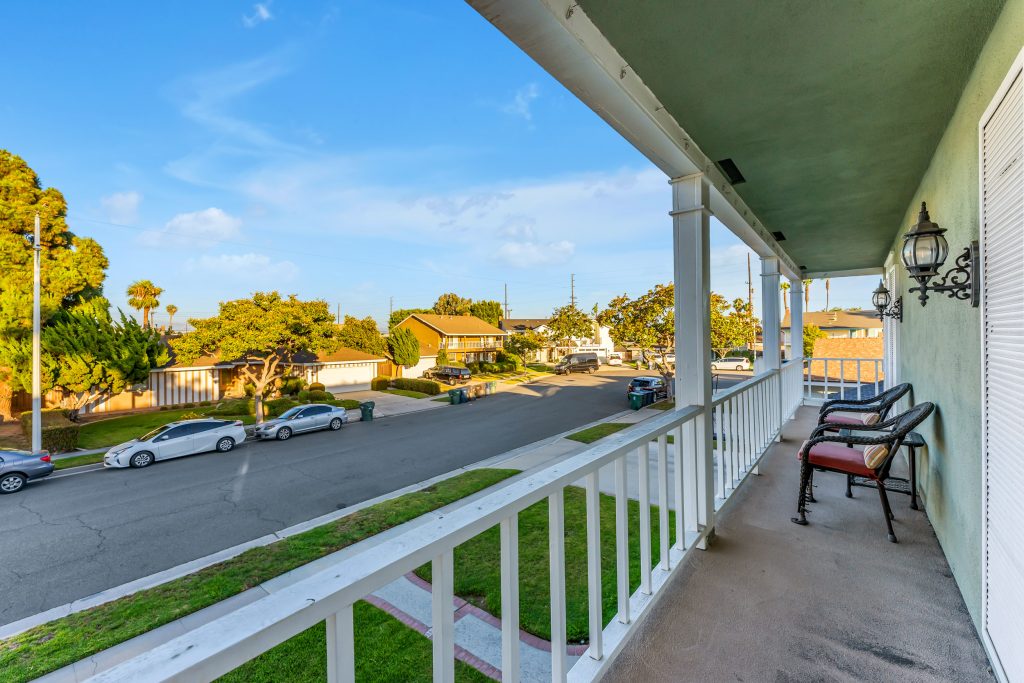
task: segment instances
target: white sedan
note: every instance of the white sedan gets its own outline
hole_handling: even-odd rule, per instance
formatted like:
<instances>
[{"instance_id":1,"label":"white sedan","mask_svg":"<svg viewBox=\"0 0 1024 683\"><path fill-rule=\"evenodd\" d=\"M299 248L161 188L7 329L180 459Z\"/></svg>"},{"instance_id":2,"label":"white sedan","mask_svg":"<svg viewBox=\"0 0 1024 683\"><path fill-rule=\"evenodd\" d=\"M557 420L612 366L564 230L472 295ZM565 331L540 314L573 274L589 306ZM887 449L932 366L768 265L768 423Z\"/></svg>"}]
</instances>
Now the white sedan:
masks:
<instances>
[{"instance_id":1,"label":"white sedan","mask_svg":"<svg viewBox=\"0 0 1024 683\"><path fill-rule=\"evenodd\" d=\"M242 422L208 418L173 422L162 426L137 439L113 447L104 456L104 468L147 467L157 460L163 460L211 451L227 452L246 439L246 433Z\"/></svg>"}]
</instances>

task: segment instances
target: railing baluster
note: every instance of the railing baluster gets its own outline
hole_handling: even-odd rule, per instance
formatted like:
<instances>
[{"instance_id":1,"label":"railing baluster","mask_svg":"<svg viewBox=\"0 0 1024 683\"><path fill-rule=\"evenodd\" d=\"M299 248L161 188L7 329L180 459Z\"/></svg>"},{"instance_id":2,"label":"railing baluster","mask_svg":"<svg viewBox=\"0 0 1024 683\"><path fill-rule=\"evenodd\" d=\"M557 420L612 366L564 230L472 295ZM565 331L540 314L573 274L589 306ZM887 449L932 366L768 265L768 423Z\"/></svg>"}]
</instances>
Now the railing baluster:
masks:
<instances>
[{"instance_id":1,"label":"railing baluster","mask_svg":"<svg viewBox=\"0 0 1024 683\"><path fill-rule=\"evenodd\" d=\"M740 448L739 427L739 411L740 397L734 397L730 399L730 430L729 435L730 439L731 461L734 474L734 480L738 480L741 472L746 469L742 462L742 456Z\"/></svg>"},{"instance_id":2,"label":"railing baluster","mask_svg":"<svg viewBox=\"0 0 1024 683\"><path fill-rule=\"evenodd\" d=\"M549 513L550 596L552 681L558 683L565 681L567 674L566 609L564 527L564 497L562 489L548 497Z\"/></svg>"},{"instance_id":3,"label":"railing baluster","mask_svg":"<svg viewBox=\"0 0 1024 683\"><path fill-rule=\"evenodd\" d=\"M348 605L326 619L327 669L327 683L353 683L355 679L355 663L353 617L353 605Z\"/></svg>"},{"instance_id":4,"label":"railing baluster","mask_svg":"<svg viewBox=\"0 0 1024 683\"><path fill-rule=\"evenodd\" d=\"M702 499L698 463L698 450L696 445L697 427L693 419L682 425L683 437L682 463L684 475L684 493L682 502L685 512L686 531L696 533L699 529L700 520L699 512Z\"/></svg>"},{"instance_id":5,"label":"railing baluster","mask_svg":"<svg viewBox=\"0 0 1024 683\"><path fill-rule=\"evenodd\" d=\"M616 538L617 598L618 620L625 625L630 622L629 597L629 568L627 479L626 456L621 456L614 463L615 477Z\"/></svg>"},{"instance_id":6,"label":"railing baluster","mask_svg":"<svg viewBox=\"0 0 1024 683\"><path fill-rule=\"evenodd\" d=\"M845 399L845 359L839 359L840 367L840 388L839 399Z\"/></svg>"},{"instance_id":7,"label":"railing baluster","mask_svg":"<svg viewBox=\"0 0 1024 683\"><path fill-rule=\"evenodd\" d=\"M717 471L715 490L715 498L724 499L726 495L725 489L726 485L727 467L724 461L723 416L724 412L721 404L713 408L714 414L714 421L713 419L715 446L714 451L716 455Z\"/></svg>"},{"instance_id":8,"label":"railing baluster","mask_svg":"<svg viewBox=\"0 0 1024 683\"><path fill-rule=\"evenodd\" d=\"M862 400L862 374L861 370L862 366L862 360L858 359L856 362L857 390L857 400Z\"/></svg>"},{"instance_id":9,"label":"railing baluster","mask_svg":"<svg viewBox=\"0 0 1024 683\"><path fill-rule=\"evenodd\" d=\"M753 462L753 456L756 443L754 417L755 417L754 408L753 395L751 391L745 392L746 410L746 423L747 421L746 436L747 442L745 451L746 465L749 468L750 463Z\"/></svg>"},{"instance_id":10,"label":"railing baluster","mask_svg":"<svg viewBox=\"0 0 1024 683\"><path fill-rule=\"evenodd\" d=\"M503 683L518 683L520 671L519 628L519 563L518 540L518 513L502 520L500 526L501 564L501 601L502 647L501 671Z\"/></svg>"},{"instance_id":11,"label":"railing baluster","mask_svg":"<svg viewBox=\"0 0 1024 683\"><path fill-rule=\"evenodd\" d=\"M650 475L649 444L645 444L637 450L639 495L639 520L640 528L639 532L640 548L640 575L641 579L640 590L643 594L652 594L652 578L651 574L652 552L650 503Z\"/></svg>"},{"instance_id":12,"label":"railing baluster","mask_svg":"<svg viewBox=\"0 0 1024 683\"><path fill-rule=\"evenodd\" d=\"M824 399L829 401L829 383L828 362L828 358L823 359L824 367Z\"/></svg>"},{"instance_id":13,"label":"railing baluster","mask_svg":"<svg viewBox=\"0 0 1024 683\"><path fill-rule=\"evenodd\" d=\"M671 567L669 559L669 554L671 535L669 516L670 507L668 494L669 490L668 459L668 437L666 433L658 436L657 446L658 450L657 459L658 506L659 522L659 566L664 571L669 571Z\"/></svg>"},{"instance_id":14,"label":"railing baluster","mask_svg":"<svg viewBox=\"0 0 1024 683\"><path fill-rule=\"evenodd\" d=\"M673 449L674 455L673 470L675 505L676 548L681 551L686 549L686 541L685 537L687 516L688 515L684 501L684 490L685 486L683 454L684 450L684 428L680 425L673 430L673 438L674 442ZM686 498L693 498L691 494Z\"/></svg>"},{"instance_id":15,"label":"railing baluster","mask_svg":"<svg viewBox=\"0 0 1024 683\"><path fill-rule=\"evenodd\" d=\"M585 482L586 493L587 542L588 564L588 600L590 645L588 651L591 658L599 661L603 656L603 617L601 552L599 475L597 471L587 474ZM501 680L505 681L504 672Z\"/></svg>"},{"instance_id":16,"label":"railing baluster","mask_svg":"<svg viewBox=\"0 0 1024 683\"><path fill-rule=\"evenodd\" d=\"M432 565L432 628L433 650L433 679L435 683L454 683L454 604L453 550L448 550L434 558Z\"/></svg>"}]
</instances>

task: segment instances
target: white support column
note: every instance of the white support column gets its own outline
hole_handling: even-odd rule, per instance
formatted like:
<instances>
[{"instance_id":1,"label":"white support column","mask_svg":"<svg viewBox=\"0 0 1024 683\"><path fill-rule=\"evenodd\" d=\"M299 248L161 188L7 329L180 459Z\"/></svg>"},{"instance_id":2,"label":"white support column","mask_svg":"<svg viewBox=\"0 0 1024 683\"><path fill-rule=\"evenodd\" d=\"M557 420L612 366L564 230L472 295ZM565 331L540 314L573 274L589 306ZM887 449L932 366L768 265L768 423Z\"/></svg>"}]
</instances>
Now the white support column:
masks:
<instances>
[{"instance_id":1,"label":"white support column","mask_svg":"<svg viewBox=\"0 0 1024 683\"><path fill-rule=\"evenodd\" d=\"M327 683L355 683L355 662L353 616L353 605L348 605L326 619Z\"/></svg>"},{"instance_id":2,"label":"white support column","mask_svg":"<svg viewBox=\"0 0 1024 683\"><path fill-rule=\"evenodd\" d=\"M798 362L804 357L803 348L803 285L801 279L790 280L790 317L791 321L790 330L791 346L790 357L794 362Z\"/></svg>"},{"instance_id":3,"label":"white support column","mask_svg":"<svg viewBox=\"0 0 1024 683\"><path fill-rule=\"evenodd\" d=\"M709 184L700 173L671 180L673 192L673 251L675 294L676 377L675 388L677 408L694 405L703 407L703 413L695 419L697 458L697 522L705 527L710 535L714 525L714 489L712 439L712 379L711 374L709 236L710 231Z\"/></svg>"},{"instance_id":4,"label":"white support column","mask_svg":"<svg viewBox=\"0 0 1024 683\"><path fill-rule=\"evenodd\" d=\"M762 318L763 340L763 366L759 370L764 373L781 368L781 340L780 293L780 279L779 262L776 257L761 258L762 274Z\"/></svg>"}]
</instances>

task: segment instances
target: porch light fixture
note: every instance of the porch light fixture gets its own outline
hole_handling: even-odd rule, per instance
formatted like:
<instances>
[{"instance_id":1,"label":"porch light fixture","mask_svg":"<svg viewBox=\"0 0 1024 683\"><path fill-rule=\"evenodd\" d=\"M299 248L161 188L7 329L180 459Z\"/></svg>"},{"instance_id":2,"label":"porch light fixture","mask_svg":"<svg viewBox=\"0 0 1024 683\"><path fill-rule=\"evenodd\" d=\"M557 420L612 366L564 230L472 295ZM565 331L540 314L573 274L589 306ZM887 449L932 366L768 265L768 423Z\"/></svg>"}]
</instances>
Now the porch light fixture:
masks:
<instances>
[{"instance_id":1,"label":"porch light fixture","mask_svg":"<svg viewBox=\"0 0 1024 683\"><path fill-rule=\"evenodd\" d=\"M977 241L972 241L956 259L955 266L939 278L935 284L929 284L932 279L937 277L949 253L948 243L943 235L946 231L930 220L926 205L923 201L918 222L906 233L901 254L903 262L909 273L920 285L908 291L919 292L919 299L923 307L927 304L928 292L946 293L949 298L970 301L972 306L978 307L980 292L974 274L978 271L979 251Z\"/></svg>"},{"instance_id":2,"label":"porch light fixture","mask_svg":"<svg viewBox=\"0 0 1024 683\"><path fill-rule=\"evenodd\" d=\"M878 316L882 321L886 316L902 322L902 296L898 297L893 302L891 294L885 286L882 280L879 285L873 293L872 298L872 303L878 312Z\"/></svg>"}]
</instances>

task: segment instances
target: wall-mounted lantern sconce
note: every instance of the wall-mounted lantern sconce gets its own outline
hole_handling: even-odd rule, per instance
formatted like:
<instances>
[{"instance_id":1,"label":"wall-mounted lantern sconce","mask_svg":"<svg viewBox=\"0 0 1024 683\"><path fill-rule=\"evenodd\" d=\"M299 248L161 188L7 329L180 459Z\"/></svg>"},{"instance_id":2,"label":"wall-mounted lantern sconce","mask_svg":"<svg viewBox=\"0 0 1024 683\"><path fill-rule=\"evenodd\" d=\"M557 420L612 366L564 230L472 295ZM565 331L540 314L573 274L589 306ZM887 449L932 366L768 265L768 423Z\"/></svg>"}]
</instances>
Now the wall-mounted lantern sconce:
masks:
<instances>
[{"instance_id":1,"label":"wall-mounted lantern sconce","mask_svg":"<svg viewBox=\"0 0 1024 683\"><path fill-rule=\"evenodd\" d=\"M878 316L882 321L886 316L902 322L902 296L898 297L893 302L891 294L881 280L879 285L873 293L872 298L872 303L878 312Z\"/></svg>"},{"instance_id":2,"label":"wall-mounted lantern sconce","mask_svg":"<svg viewBox=\"0 0 1024 683\"><path fill-rule=\"evenodd\" d=\"M946 231L930 220L926 204L922 202L919 220L904 237L901 257L909 273L920 285L909 290L918 292L922 306L926 305L929 292L945 293L951 298L970 301L972 306L977 307L980 301L980 293L976 277L978 271L979 255L978 241L972 241L956 259L956 265L933 284L928 283L937 276L948 255L948 244L943 235Z\"/></svg>"}]
</instances>

